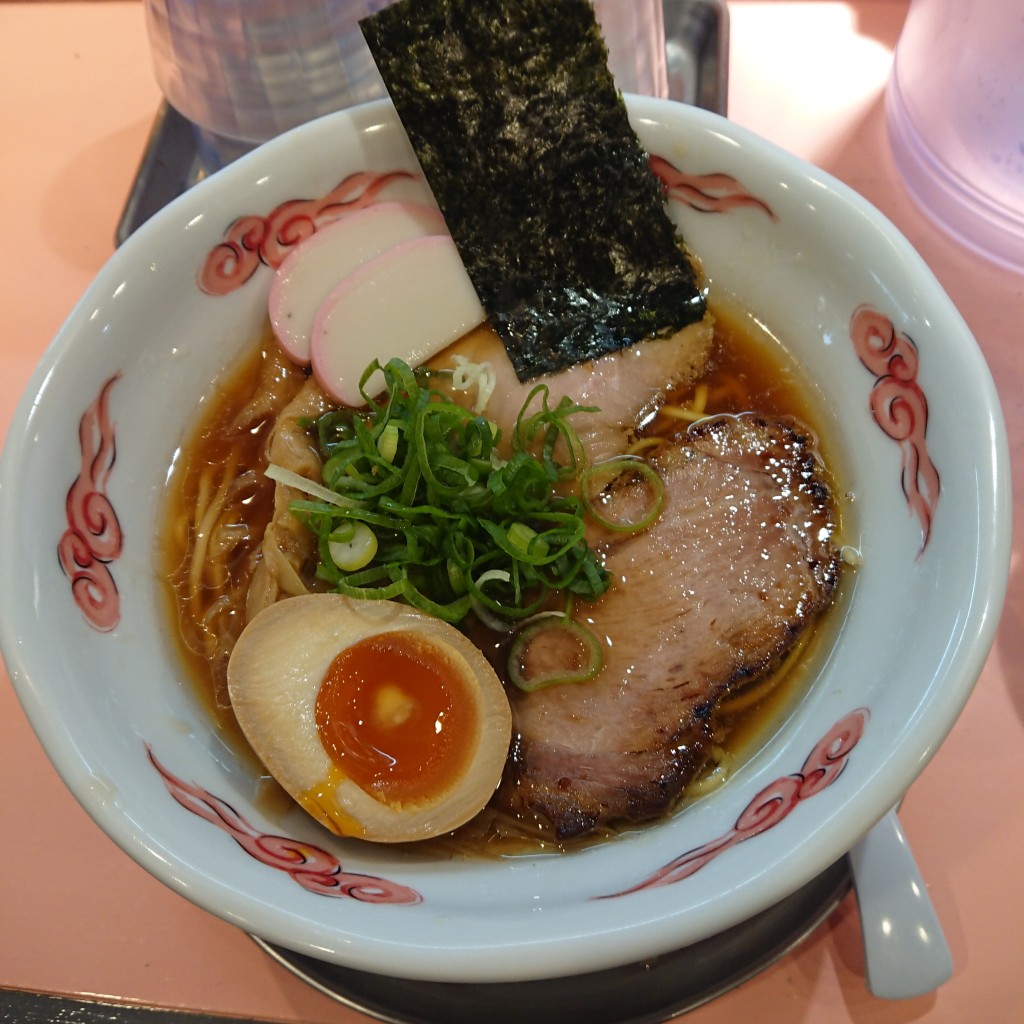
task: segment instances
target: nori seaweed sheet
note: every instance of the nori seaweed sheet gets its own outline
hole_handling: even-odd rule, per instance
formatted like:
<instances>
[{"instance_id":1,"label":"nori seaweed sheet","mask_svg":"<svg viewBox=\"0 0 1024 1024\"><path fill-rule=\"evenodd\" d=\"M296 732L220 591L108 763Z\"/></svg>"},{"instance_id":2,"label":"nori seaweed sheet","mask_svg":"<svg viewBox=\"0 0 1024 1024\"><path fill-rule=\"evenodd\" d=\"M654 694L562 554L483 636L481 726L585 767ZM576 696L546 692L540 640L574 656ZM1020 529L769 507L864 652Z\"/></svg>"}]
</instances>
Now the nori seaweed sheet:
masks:
<instances>
[{"instance_id":1,"label":"nori seaweed sheet","mask_svg":"<svg viewBox=\"0 0 1024 1024\"><path fill-rule=\"evenodd\" d=\"M665 212L662 187L649 168L607 64L607 51L588 0L401 0L362 21L361 28L490 321L504 343L521 382L615 351L646 338L669 334L703 317L706 306L693 269Z\"/></svg>"}]
</instances>

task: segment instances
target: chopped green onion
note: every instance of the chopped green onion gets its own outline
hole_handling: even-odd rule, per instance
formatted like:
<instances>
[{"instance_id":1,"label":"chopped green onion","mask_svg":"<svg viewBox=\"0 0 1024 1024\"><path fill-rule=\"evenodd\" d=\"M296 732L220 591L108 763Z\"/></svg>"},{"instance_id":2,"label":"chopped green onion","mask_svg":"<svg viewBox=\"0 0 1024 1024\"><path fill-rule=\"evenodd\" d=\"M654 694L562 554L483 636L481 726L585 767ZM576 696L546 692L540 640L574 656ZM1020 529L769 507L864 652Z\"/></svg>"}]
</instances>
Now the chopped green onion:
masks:
<instances>
[{"instance_id":1,"label":"chopped green onion","mask_svg":"<svg viewBox=\"0 0 1024 1024\"><path fill-rule=\"evenodd\" d=\"M509 652L508 667L509 678L518 689L529 693L549 686L590 681L595 677L603 665L603 658L599 641L590 630L567 616L561 614L537 618L523 627L514 639Z\"/></svg>"},{"instance_id":2,"label":"chopped green onion","mask_svg":"<svg viewBox=\"0 0 1024 1024\"><path fill-rule=\"evenodd\" d=\"M509 572L506 570L493 569L483 573L477 578L476 583L479 588L484 584L493 580L498 580L506 583L510 582L511 577Z\"/></svg>"},{"instance_id":3,"label":"chopped green onion","mask_svg":"<svg viewBox=\"0 0 1024 1024\"><path fill-rule=\"evenodd\" d=\"M324 486L276 464L269 464L264 474L272 480L299 490L308 495L324 502L342 507L347 507L353 504L351 500Z\"/></svg>"},{"instance_id":4,"label":"chopped green onion","mask_svg":"<svg viewBox=\"0 0 1024 1024\"><path fill-rule=\"evenodd\" d=\"M377 438L376 447L382 458L389 463L393 463L398 449L399 430L397 424L393 422L388 422Z\"/></svg>"},{"instance_id":5,"label":"chopped green onion","mask_svg":"<svg viewBox=\"0 0 1024 1024\"><path fill-rule=\"evenodd\" d=\"M578 434L569 422L569 416L579 412L598 412L597 407L578 405L566 396L562 397L557 407L553 411L548 404L550 391L546 384L538 384L532 389L517 418L516 428L512 438L513 444L520 451L532 450L539 438L541 442L541 457L543 465L553 480L566 480L577 476L585 463L585 456ZM555 450L560 440L567 460L564 465L555 460ZM541 409L537 412L529 413L530 408L539 396Z\"/></svg>"},{"instance_id":6,"label":"chopped green onion","mask_svg":"<svg viewBox=\"0 0 1024 1024\"><path fill-rule=\"evenodd\" d=\"M622 532L638 532L652 525L660 515L664 500L664 483L657 471L647 461L631 456L622 456L586 469L582 475L581 488L583 502L591 516L606 529ZM625 493L623 486L613 491L610 486L622 479L639 484Z\"/></svg>"},{"instance_id":7,"label":"chopped green onion","mask_svg":"<svg viewBox=\"0 0 1024 1024\"><path fill-rule=\"evenodd\" d=\"M539 537L538 532L522 522L516 521L509 526L506 533L511 546L525 555L536 555L542 558L547 557L549 546L543 539Z\"/></svg>"},{"instance_id":8,"label":"chopped green onion","mask_svg":"<svg viewBox=\"0 0 1024 1024\"><path fill-rule=\"evenodd\" d=\"M319 561L316 574L341 594L370 599L399 599L456 624L473 610L482 620L501 621L503 629L548 605L556 592L593 600L606 590L610 580L596 553L586 544L582 499L562 493L561 482L579 476L585 456L569 417L586 410L565 398L552 408L544 385L533 389L517 420L508 459L499 450L501 433L493 422L428 387L429 375L394 359L382 367L376 360L363 375L364 384L374 372L382 371L387 389L379 398L367 400L368 409L332 411L311 424L322 457L325 498L293 502L289 508L316 536ZM355 523L373 537L377 548L367 561L346 551L341 559L335 557Z\"/></svg>"},{"instance_id":9,"label":"chopped green onion","mask_svg":"<svg viewBox=\"0 0 1024 1024\"><path fill-rule=\"evenodd\" d=\"M352 572L363 568L370 563L376 554L378 547L376 535L364 522L354 521L344 523L328 536L328 548L331 558L338 569L347 572Z\"/></svg>"}]
</instances>

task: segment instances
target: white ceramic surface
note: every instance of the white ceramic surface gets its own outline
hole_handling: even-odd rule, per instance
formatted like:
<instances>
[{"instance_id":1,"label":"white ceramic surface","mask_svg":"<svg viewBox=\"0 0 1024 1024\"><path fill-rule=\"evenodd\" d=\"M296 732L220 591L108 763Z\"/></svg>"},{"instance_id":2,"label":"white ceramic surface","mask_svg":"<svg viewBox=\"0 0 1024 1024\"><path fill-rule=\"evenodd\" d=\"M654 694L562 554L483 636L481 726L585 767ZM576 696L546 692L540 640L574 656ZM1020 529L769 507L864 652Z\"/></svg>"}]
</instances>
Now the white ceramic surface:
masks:
<instances>
[{"instance_id":1,"label":"white ceramic surface","mask_svg":"<svg viewBox=\"0 0 1024 1024\"><path fill-rule=\"evenodd\" d=\"M897 812L894 808L851 849L849 857L862 925L868 986L877 997L889 999L912 998L930 992L948 980L953 970L952 957L938 918L903 831Z\"/></svg>"},{"instance_id":2,"label":"white ceramic surface","mask_svg":"<svg viewBox=\"0 0 1024 1024\"><path fill-rule=\"evenodd\" d=\"M47 753L73 793L111 838L154 875L197 904L276 944L365 970L433 980L511 980L578 973L636 960L706 938L776 902L840 857L893 806L936 751L968 698L991 644L1006 584L1010 523L1006 438L990 375L960 316L908 243L875 210L839 183L713 114L663 101L630 98L631 119L669 186L669 210L708 271L712 290L751 311L796 355L813 379L823 429L853 496L846 532L864 562L845 584L835 647L819 666L816 680L771 741L723 788L658 826L572 855L469 862L427 860L330 836L298 811L280 817L258 799L252 771L213 730L173 654L155 580L154 541L165 474L200 395L260 329L284 214L270 214L291 199L311 201L286 211L328 217L366 189L385 198L421 190L413 155L388 103L375 104L302 126L205 181L143 226L110 260L48 350L17 412L0 466L0 640L12 681Z\"/></svg>"}]
</instances>

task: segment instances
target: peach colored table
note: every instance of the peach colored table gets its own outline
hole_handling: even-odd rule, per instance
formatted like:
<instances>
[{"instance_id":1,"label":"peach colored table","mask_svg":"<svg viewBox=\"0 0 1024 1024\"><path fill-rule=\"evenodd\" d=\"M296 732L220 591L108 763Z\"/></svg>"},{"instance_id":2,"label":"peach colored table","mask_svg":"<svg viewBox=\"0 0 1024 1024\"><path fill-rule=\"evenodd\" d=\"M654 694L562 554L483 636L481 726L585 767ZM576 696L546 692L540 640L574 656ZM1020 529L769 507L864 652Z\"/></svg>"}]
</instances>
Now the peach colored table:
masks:
<instances>
[{"instance_id":1,"label":"peach colored table","mask_svg":"<svg viewBox=\"0 0 1024 1024\"><path fill-rule=\"evenodd\" d=\"M246 936L166 890L119 851L72 801L33 738L5 675L0 682L0 988L87 995L149 1005L307 1024L357 1024L366 1018L339 1006L268 961ZM946 930L955 960L955 977L936 994L901 1003L877 1001L865 989L858 917L852 896L806 944L749 983L686 1018L696 1024L743 1022L849 1022L959 1024L970 1019L995 1024L1024 1021L1024 893L1019 862L1024 843L1024 693L1016 673L1024 658L1024 589L1016 546L1010 592L1000 634L974 696L950 738L905 799L902 819ZM159 100L150 70L142 13L138 3L0 3L0 222L3 242L0 281L0 432L7 429L18 396L43 349L113 247L113 233ZM1024 276L1000 270L948 240L918 213L896 177L884 131L881 94L907 0L861 0L852 3L747 1L732 4L730 116L836 174L881 208L918 247L962 311L990 362L1004 403L1016 473L1024 481L1024 335Z\"/></svg>"}]
</instances>

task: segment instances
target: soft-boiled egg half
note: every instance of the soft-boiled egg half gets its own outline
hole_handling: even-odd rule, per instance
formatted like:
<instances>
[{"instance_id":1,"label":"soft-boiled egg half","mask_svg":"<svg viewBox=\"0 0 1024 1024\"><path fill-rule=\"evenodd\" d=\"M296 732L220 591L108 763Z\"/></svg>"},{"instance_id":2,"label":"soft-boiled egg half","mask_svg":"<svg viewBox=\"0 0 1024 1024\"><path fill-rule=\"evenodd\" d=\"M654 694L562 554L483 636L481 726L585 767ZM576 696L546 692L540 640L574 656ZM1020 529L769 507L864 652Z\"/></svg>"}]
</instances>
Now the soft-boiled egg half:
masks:
<instances>
[{"instance_id":1,"label":"soft-boiled egg half","mask_svg":"<svg viewBox=\"0 0 1024 1024\"><path fill-rule=\"evenodd\" d=\"M481 652L452 625L408 607L389 601L358 601L340 595L323 593L288 598L261 611L244 629L229 660L228 683L233 710L249 743L274 778L311 815L337 834L381 842L406 842L448 833L475 816L487 803L500 781L511 739L511 712L502 684Z\"/></svg>"}]
</instances>

